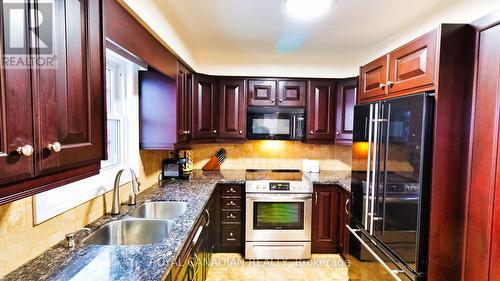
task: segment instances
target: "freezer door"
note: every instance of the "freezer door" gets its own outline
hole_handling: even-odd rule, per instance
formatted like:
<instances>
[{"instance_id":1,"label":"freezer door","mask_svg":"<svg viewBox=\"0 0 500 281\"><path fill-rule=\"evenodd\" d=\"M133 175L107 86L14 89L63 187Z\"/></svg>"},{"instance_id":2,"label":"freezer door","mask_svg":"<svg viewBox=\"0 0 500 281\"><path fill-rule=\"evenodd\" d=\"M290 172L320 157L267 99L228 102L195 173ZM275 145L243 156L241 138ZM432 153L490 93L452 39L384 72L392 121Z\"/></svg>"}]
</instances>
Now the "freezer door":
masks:
<instances>
[{"instance_id":1,"label":"freezer door","mask_svg":"<svg viewBox=\"0 0 500 281\"><path fill-rule=\"evenodd\" d=\"M418 95L386 101L383 105L382 119L386 121L381 123L380 160L380 170L379 187L376 198L376 208L378 216L374 221L374 236L380 241L395 255L416 272L423 271L419 264L419 257L422 253L422 235L427 219L422 217L422 206L428 206L422 192L428 185L423 181L425 168L430 169L430 163L425 155L425 149L429 149L430 143L428 133L431 120L430 98L424 94Z\"/></svg>"}]
</instances>

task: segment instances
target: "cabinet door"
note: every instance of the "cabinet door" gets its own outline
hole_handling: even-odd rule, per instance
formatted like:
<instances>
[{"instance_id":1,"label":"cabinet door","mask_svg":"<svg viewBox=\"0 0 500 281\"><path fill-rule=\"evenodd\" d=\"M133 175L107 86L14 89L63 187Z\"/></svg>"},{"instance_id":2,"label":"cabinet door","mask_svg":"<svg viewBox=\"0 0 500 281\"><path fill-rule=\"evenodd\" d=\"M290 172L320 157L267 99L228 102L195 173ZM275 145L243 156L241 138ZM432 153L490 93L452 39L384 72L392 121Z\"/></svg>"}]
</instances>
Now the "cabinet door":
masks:
<instances>
[{"instance_id":1,"label":"cabinet door","mask_svg":"<svg viewBox=\"0 0 500 281\"><path fill-rule=\"evenodd\" d=\"M312 239L311 244L313 253L336 253L338 246L338 210L339 192L337 186L314 186L314 202L312 218Z\"/></svg>"},{"instance_id":2,"label":"cabinet door","mask_svg":"<svg viewBox=\"0 0 500 281\"><path fill-rule=\"evenodd\" d=\"M192 74L188 69L178 62L177 87L177 143L185 143L189 141L191 134L191 117L192 115L191 106L193 83Z\"/></svg>"},{"instance_id":3,"label":"cabinet door","mask_svg":"<svg viewBox=\"0 0 500 281\"><path fill-rule=\"evenodd\" d=\"M389 54L389 74L388 89L389 95L402 91L416 89L420 89L426 86L433 86L435 81L436 47L437 35L437 31L434 30L394 51Z\"/></svg>"},{"instance_id":4,"label":"cabinet door","mask_svg":"<svg viewBox=\"0 0 500 281\"><path fill-rule=\"evenodd\" d=\"M246 132L246 101L245 80L219 80L219 87L220 90L219 95L219 138L226 139L245 140Z\"/></svg>"},{"instance_id":5,"label":"cabinet door","mask_svg":"<svg viewBox=\"0 0 500 281\"><path fill-rule=\"evenodd\" d=\"M387 67L387 56L385 55L360 68L360 90L358 98L360 102L368 101L378 99L386 96Z\"/></svg>"},{"instance_id":6,"label":"cabinet door","mask_svg":"<svg viewBox=\"0 0 500 281\"><path fill-rule=\"evenodd\" d=\"M276 106L276 80L248 80L248 106Z\"/></svg>"},{"instance_id":7,"label":"cabinet door","mask_svg":"<svg viewBox=\"0 0 500 281\"><path fill-rule=\"evenodd\" d=\"M340 191L340 195L339 218L339 248L340 252L345 259L349 258L348 257L349 247L349 232L346 227L349 223L349 219L350 197L350 193L342 188L338 187Z\"/></svg>"},{"instance_id":8,"label":"cabinet door","mask_svg":"<svg viewBox=\"0 0 500 281\"><path fill-rule=\"evenodd\" d=\"M16 152L17 148L22 146L33 149L34 145L33 141L32 106L30 83L30 73L29 69L10 69L3 66L0 70L0 173L0 185L34 176L34 163L33 156L23 156ZM5 47L7 38L2 37L0 50L0 54L3 59ZM8 25L4 22L8 20L3 17L3 13L0 14L2 24L1 28ZM27 55L28 50L25 46L21 51ZM0 189L0 198L3 197ZM1 5L6 5L3 1ZM3 32L1 34L5 35L7 33Z\"/></svg>"},{"instance_id":9,"label":"cabinet door","mask_svg":"<svg viewBox=\"0 0 500 281\"><path fill-rule=\"evenodd\" d=\"M99 162L103 155L103 124L104 114L102 78L102 46L101 19L100 10L101 0L67 0L65 1L54 1L54 37L54 50L56 54L58 66L56 69L45 69L39 68L34 70L33 81L35 105L34 110L38 117L35 123L35 129L37 133L37 174L45 174L87 164Z\"/></svg>"},{"instance_id":10,"label":"cabinet door","mask_svg":"<svg viewBox=\"0 0 500 281\"><path fill-rule=\"evenodd\" d=\"M308 94L307 119L307 135L306 140L311 141L334 141L335 135L335 83L327 81L312 81L310 85L310 90Z\"/></svg>"},{"instance_id":11,"label":"cabinet door","mask_svg":"<svg viewBox=\"0 0 500 281\"><path fill-rule=\"evenodd\" d=\"M195 86L193 98L193 119L192 126L193 130L192 134L192 138L198 140L204 139L205 140L217 138L217 120L216 111L217 101L216 97L217 93L217 89L216 80L205 76L196 76L195 81Z\"/></svg>"},{"instance_id":12,"label":"cabinet door","mask_svg":"<svg viewBox=\"0 0 500 281\"><path fill-rule=\"evenodd\" d=\"M279 102L279 107L305 107L306 103L306 93L307 85L306 81L283 80L278 82L279 88L278 92Z\"/></svg>"},{"instance_id":13,"label":"cabinet door","mask_svg":"<svg viewBox=\"0 0 500 281\"><path fill-rule=\"evenodd\" d=\"M346 79L342 80L337 83L336 92L336 117L335 144L352 144L353 129L354 121L354 107L356 103L357 93L357 77L352 79Z\"/></svg>"}]
</instances>

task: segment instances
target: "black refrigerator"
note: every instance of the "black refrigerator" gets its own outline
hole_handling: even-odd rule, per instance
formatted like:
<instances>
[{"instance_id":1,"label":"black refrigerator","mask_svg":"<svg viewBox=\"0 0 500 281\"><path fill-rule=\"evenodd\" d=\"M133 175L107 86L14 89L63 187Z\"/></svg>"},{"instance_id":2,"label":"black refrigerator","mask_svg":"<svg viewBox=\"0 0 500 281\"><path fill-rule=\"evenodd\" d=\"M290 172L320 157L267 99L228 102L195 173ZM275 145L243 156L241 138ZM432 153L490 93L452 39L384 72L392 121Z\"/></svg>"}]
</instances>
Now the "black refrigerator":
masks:
<instances>
[{"instance_id":1,"label":"black refrigerator","mask_svg":"<svg viewBox=\"0 0 500 281\"><path fill-rule=\"evenodd\" d=\"M430 92L355 106L354 122L350 219L347 227L350 233L349 259L351 263L350 273L360 275L353 277L362 280L424 280L427 264L427 249L429 213L430 175L431 171L433 115L434 95Z\"/></svg>"}]
</instances>

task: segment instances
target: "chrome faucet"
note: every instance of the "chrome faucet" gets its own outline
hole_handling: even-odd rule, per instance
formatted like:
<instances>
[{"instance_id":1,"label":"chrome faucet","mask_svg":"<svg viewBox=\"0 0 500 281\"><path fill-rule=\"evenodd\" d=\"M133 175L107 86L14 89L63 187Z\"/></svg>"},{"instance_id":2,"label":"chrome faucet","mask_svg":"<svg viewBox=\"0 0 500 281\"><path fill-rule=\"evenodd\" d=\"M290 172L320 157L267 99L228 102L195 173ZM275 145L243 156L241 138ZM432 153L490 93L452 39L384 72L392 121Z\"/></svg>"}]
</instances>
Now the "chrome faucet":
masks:
<instances>
[{"instance_id":1,"label":"chrome faucet","mask_svg":"<svg viewBox=\"0 0 500 281\"><path fill-rule=\"evenodd\" d=\"M120 202L119 195L120 179L123 172L128 170L130 172L131 178L131 191L129 196L128 205L135 205L136 203L136 196L139 191L140 183L137 181L137 177L133 169L128 168L130 169L123 169L118 172L115 178L113 192L112 208L111 213L112 215L116 215L120 214Z\"/></svg>"}]
</instances>

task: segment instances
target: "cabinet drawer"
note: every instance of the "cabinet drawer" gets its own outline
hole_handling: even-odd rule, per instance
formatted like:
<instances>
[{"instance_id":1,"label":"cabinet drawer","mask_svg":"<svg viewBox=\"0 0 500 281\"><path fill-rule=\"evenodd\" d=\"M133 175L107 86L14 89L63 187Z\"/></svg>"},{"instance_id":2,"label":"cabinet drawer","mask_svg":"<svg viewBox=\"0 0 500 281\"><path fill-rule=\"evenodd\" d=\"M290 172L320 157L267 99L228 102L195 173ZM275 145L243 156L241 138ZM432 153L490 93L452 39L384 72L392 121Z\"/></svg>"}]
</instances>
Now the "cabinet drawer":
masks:
<instances>
[{"instance_id":1,"label":"cabinet drawer","mask_svg":"<svg viewBox=\"0 0 500 281\"><path fill-rule=\"evenodd\" d=\"M239 224L224 224L222 225L221 226L221 240L222 244L231 245L237 245L241 244L241 225Z\"/></svg>"},{"instance_id":2,"label":"cabinet drawer","mask_svg":"<svg viewBox=\"0 0 500 281\"><path fill-rule=\"evenodd\" d=\"M242 192L243 186L241 185L221 185L221 196L236 196L240 197L242 196Z\"/></svg>"},{"instance_id":3,"label":"cabinet drawer","mask_svg":"<svg viewBox=\"0 0 500 281\"><path fill-rule=\"evenodd\" d=\"M239 198L221 198L221 208L224 209L241 209L241 199Z\"/></svg>"},{"instance_id":4,"label":"cabinet drawer","mask_svg":"<svg viewBox=\"0 0 500 281\"><path fill-rule=\"evenodd\" d=\"M232 210L230 211L221 211L221 221L224 222L241 222L241 211L238 211Z\"/></svg>"}]
</instances>

